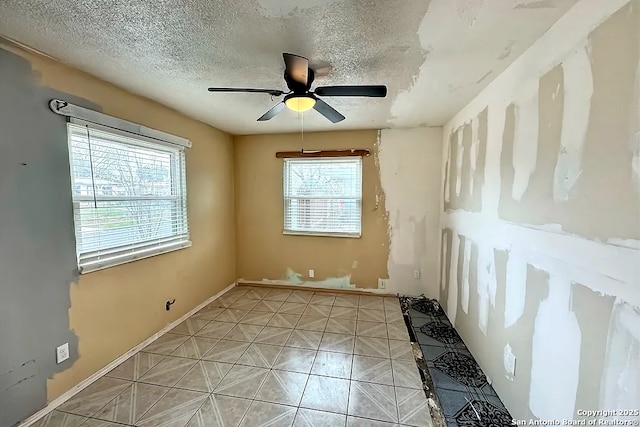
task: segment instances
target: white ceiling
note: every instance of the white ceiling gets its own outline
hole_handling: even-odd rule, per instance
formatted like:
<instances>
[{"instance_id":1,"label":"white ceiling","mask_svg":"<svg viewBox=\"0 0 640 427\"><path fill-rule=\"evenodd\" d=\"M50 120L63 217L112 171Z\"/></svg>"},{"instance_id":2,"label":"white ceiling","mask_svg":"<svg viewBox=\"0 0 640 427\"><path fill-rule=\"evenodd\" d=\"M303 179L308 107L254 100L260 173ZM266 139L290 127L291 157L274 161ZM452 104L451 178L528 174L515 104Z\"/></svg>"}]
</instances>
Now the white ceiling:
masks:
<instances>
[{"instance_id":1,"label":"white ceiling","mask_svg":"<svg viewBox=\"0 0 640 427\"><path fill-rule=\"evenodd\" d=\"M309 57L313 67L321 69L314 85L365 84L386 84L389 90L387 98L324 98L347 118L342 123L332 124L313 110L303 115L304 131L442 125L469 101L569 9L578 0L296 0L1 0L0 5L0 35L13 39L124 88L157 101L232 134L253 134L299 131L302 122L297 114L287 110L268 122L256 122L257 118L278 101L265 94L211 94L205 89L210 86L252 87L284 90L282 51Z\"/></svg>"}]
</instances>

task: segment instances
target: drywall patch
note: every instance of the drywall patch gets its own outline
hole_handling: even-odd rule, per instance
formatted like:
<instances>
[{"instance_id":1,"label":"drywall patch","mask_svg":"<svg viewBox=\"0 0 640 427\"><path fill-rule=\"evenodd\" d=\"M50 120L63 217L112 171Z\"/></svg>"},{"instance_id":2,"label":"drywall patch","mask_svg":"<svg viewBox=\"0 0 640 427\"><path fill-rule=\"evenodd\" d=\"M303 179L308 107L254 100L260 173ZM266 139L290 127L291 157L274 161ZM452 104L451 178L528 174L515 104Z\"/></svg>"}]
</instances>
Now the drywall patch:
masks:
<instances>
[{"instance_id":1,"label":"drywall patch","mask_svg":"<svg viewBox=\"0 0 640 427\"><path fill-rule=\"evenodd\" d=\"M571 282L555 277L549 277L549 296L541 303L536 317L532 345L531 381L529 395L529 405L532 412L541 419L572 419L575 415L575 405L579 376L581 333L576 316L571 310ZM559 383L558 378L564 379Z\"/></svg>"},{"instance_id":2,"label":"drywall patch","mask_svg":"<svg viewBox=\"0 0 640 427\"><path fill-rule=\"evenodd\" d=\"M462 309L466 315L469 311L470 283L469 282L469 276L471 260L471 255L472 241L467 238L464 242L464 250L462 272L461 300Z\"/></svg>"},{"instance_id":3,"label":"drywall patch","mask_svg":"<svg viewBox=\"0 0 640 427\"><path fill-rule=\"evenodd\" d=\"M453 325L455 326L455 322L457 310L458 290L459 289L458 282L458 268L461 238L454 230L452 234L451 257L449 267L448 293L446 306L447 308L447 315Z\"/></svg>"},{"instance_id":4,"label":"drywall patch","mask_svg":"<svg viewBox=\"0 0 640 427\"><path fill-rule=\"evenodd\" d=\"M72 204L65 118L50 112L48 105L49 99L58 98L96 109L86 101L40 86L28 61L0 47L0 67L2 74L0 81L0 98L12 101L0 103L0 128L2 132L0 143L3 155L0 159L0 232L0 268L3 284L0 302L0 335L2 339L2 357L0 361L0 425L11 426L46 406L47 390L47 378L70 367L77 358L77 336L69 328L70 284L78 280L72 214ZM55 359L55 348L66 342L70 345L70 359L57 366ZM29 331L29 341L24 338L25 331Z\"/></svg>"},{"instance_id":5,"label":"drywall patch","mask_svg":"<svg viewBox=\"0 0 640 427\"><path fill-rule=\"evenodd\" d=\"M608 335L605 368L600 384L600 407L614 410L618 409L639 408L640 402L640 308L635 308L618 300L614 306Z\"/></svg>"},{"instance_id":6,"label":"drywall patch","mask_svg":"<svg viewBox=\"0 0 640 427\"><path fill-rule=\"evenodd\" d=\"M538 140L538 89L537 82L529 81L523 88L516 105L514 145L512 162L514 170L514 175L512 191L512 199L519 201L528 187L530 178L536 167Z\"/></svg>"},{"instance_id":7,"label":"drywall patch","mask_svg":"<svg viewBox=\"0 0 640 427\"><path fill-rule=\"evenodd\" d=\"M391 292L398 292L408 295L419 295L424 293L431 297L438 297L438 260L441 237L440 224L440 206L429 201L439 199L442 161L442 130L438 128L416 128L412 129L387 129L380 131L377 152L379 163L380 182L385 195L385 209L388 214L388 221L390 244L389 258L387 265L390 281ZM414 270L420 270L422 276L417 280L413 276Z\"/></svg>"},{"instance_id":8,"label":"drywall patch","mask_svg":"<svg viewBox=\"0 0 640 427\"><path fill-rule=\"evenodd\" d=\"M520 251L516 250L512 250L509 255L506 271L505 322L504 327L507 328L515 324L522 315L525 305L526 292L527 270L528 264Z\"/></svg>"},{"instance_id":9,"label":"drywall patch","mask_svg":"<svg viewBox=\"0 0 640 427\"><path fill-rule=\"evenodd\" d=\"M564 79L564 115L561 134L561 145L555 172L554 189L554 201L565 201L569 199L570 193L581 172L582 157L589 122L591 99L593 92L593 81L590 60L586 46L580 46L562 63Z\"/></svg>"}]
</instances>

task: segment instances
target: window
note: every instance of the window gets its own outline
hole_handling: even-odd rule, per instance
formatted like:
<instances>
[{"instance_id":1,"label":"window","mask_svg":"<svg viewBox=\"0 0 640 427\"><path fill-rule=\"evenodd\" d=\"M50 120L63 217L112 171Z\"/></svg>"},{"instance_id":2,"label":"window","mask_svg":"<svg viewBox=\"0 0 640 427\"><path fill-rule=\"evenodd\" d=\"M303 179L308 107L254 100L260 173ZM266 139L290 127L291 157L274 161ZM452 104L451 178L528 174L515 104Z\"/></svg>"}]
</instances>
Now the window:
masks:
<instances>
[{"instance_id":1,"label":"window","mask_svg":"<svg viewBox=\"0 0 640 427\"><path fill-rule=\"evenodd\" d=\"M81 273L87 272L190 246L186 206L186 181L184 147L92 124L85 124L77 120L68 124L68 134L71 170L73 206L78 265Z\"/></svg>"},{"instance_id":2,"label":"window","mask_svg":"<svg viewBox=\"0 0 640 427\"><path fill-rule=\"evenodd\" d=\"M302 234L359 237L361 233L362 169L362 157L344 157L342 158L293 158L284 160L284 234Z\"/></svg>"}]
</instances>

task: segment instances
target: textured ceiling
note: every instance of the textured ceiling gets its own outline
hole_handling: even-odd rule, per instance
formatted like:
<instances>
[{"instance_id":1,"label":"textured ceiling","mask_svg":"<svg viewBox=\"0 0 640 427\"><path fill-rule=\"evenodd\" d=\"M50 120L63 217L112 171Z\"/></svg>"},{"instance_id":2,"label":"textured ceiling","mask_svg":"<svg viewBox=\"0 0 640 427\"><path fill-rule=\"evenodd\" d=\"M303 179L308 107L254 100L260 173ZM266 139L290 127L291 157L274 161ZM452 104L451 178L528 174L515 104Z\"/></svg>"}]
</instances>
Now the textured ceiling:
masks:
<instances>
[{"instance_id":1,"label":"textured ceiling","mask_svg":"<svg viewBox=\"0 0 640 427\"><path fill-rule=\"evenodd\" d=\"M470 100L555 22L577 0L362 0L358 1L306 0L290 1L278 0L0 0L0 34L31 47L124 88L152 99L233 134L251 134L298 131L303 121L305 131L442 125ZM265 94L213 94L206 91L209 86L251 87L284 89L282 51L307 56L319 74L314 85L361 84L386 84L389 89L388 98L324 98L347 117L342 123L332 124L313 110L302 116L288 110L268 122L256 122L257 118L278 101Z\"/></svg>"}]
</instances>

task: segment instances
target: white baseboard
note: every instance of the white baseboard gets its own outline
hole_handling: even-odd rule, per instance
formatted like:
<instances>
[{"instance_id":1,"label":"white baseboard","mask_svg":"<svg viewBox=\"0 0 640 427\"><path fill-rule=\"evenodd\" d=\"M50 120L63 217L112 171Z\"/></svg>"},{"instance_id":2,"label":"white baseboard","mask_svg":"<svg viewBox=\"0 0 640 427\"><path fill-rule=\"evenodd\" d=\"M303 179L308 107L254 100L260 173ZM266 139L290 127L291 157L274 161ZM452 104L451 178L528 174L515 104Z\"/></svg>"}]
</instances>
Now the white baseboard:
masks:
<instances>
[{"instance_id":1,"label":"white baseboard","mask_svg":"<svg viewBox=\"0 0 640 427\"><path fill-rule=\"evenodd\" d=\"M129 358L187 319L218 298L236 286L237 282L234 282L187 313L168 325L157 333L128 351L69 390L50 402L47 406L31 416L18 425L20 427L28 427L47 415L59 406L84 389Z\"/></svg>"}]
</instances>

